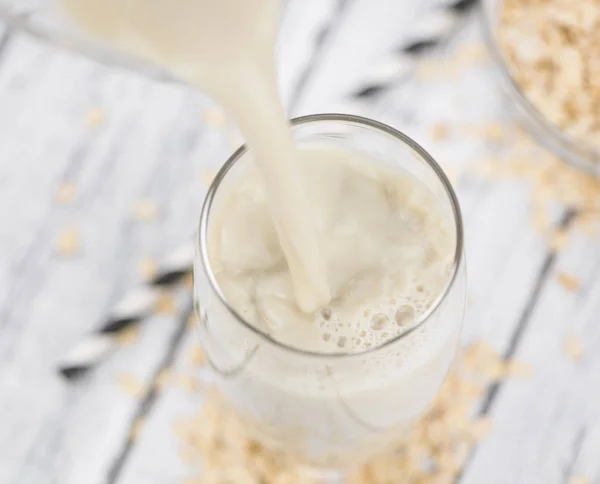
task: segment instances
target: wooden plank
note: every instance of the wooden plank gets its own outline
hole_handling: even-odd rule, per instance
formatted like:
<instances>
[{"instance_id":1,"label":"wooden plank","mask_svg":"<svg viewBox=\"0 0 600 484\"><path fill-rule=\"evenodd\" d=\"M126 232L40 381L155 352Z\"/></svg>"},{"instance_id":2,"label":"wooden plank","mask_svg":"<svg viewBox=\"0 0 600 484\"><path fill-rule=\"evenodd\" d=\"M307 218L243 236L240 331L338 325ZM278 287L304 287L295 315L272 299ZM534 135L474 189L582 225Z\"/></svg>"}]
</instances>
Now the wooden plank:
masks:
<instances>
[{"instance_id":1,"label":"wooden plank","mask_svg":"<svg viewBox=\"0 0 600 484\"><path fill-rule=\"evenodd\" d=\"M184 90L156 85L138 77L112 72L87 61L53 50L27 38L18 38L10 45L1 74L2 111L0 127L6 140L1 151L0 169L5 188L0 195L3 226L1 272L2 276L0 346L0 414L9 415L0 428L0 467L7 482L39 482L39 477L68 483L71 465L95 450L104 452L119 444L118 419L125 417L136 402L111 397L118 393L107 377L70 389L56 375L54 365L59 356L105 312L109 304L137 278L135 256L143 242L131 212L134 201L153 186L163 186L155 176L160 166L169 168L167 179L187 175L191 168L167 141L174 125L191 122L179 113L189 105ZM56 238L62 227L74 225L81 235L81 253L71 258L60 258L56 252ZM56 190L64 180L73 180L81 193L74 204L65 207L54 202ZM107 113L106 123L94 128L83 123L87 109L100 104ZM146 344L155 344L160 353L160 343L173 329L164 321L145 337ZM136 362L151 369L158 356L137 346L130 351ZM86 421L91 432L84 443L68 436L84 427ZM100 473L103 463L95 455L87 461L94 476ZM168 200L166 190L160 197ZM92 412L84 416L86 407Z\"/></svg>"},{"instance_id":2,"label":"wooden plank","mask_svg":"<svg viewBox=\"0 0 600 484\"><path fill-rule=\"evenodd\" d=\"M55 376L53 364L65 349L92 328L116 298L141 278L137 268L141 255L157 255L188 236L195 225L204 192L200 176L207 167L220 165L231 150L228 130L201 126L201 111L207 100L178 86L160 86L128 74L114 72L22 37L10 48L4 68L0 73L0 100L6 108L0 116L0 129L10 142L0 151L0 175L6 175L6 189L0 195L1 216L12 224L3 228L0 262L2 313L0 336L0 413L11 418L0 426L0 481L14 483L53 481L64 483L104 482L126 443L130 425L139 407L141 399L128 396L116 385L116 376L126 372L148 385L173 344L180 326L175 316L157 316L147 321L136 344L119 352L89 379L70 389ZM281 85L288 98L316 40L316 36L335 2L314 2L310 5L293 2L287 7L299 20L288 24L288 34L281 47L282 66ZM73 224L80 231L83 247L77 258L65 259L55 256L55 237L62 227ZM143 224L132 216L132 205L142 196L156 202L162 214L156 222ZM58 206L52 202L57 188L65 180L74 180L81 193L73 206ZM99 103L107 112L107 120L95 129L82 123L88 108ZM177 314L189 303L185 291L177 297ZM18 219L7 207L23 206Z\"/></svg>"},{"instance_id":3,"label":"wooden plank","mask_svg":"<svg viewBox=\"0 0 600 484\"><path fill-rule=\"evenodd\" d=\"M116 482L123 484L143 482L150 484L169 482L181 482L190 473L186 465L180 458L180 443L173 429L173 424L178 418L193 415L200 409L203 401L203 392L192 393L176 383L166 386L160 391L151 412L142 419L141 427L137 434L135 443ZM195 377L199 377L202 381L206 381L206 374L190 366L189 361L190 353L194 345L198 343L196 333L188 330L176 361L168 367L174 376L176 382L178 377L184 375Z\"/></svg>"},{"instance_id":4,"label":"wooden plank","mask_svg":"<svg viewBox=\"0 0 600 484\"><path fill-rule=\"evenodd\" d=\"M360 0L355 0L348 5L347 11L335 32L335 38L325 46L318 59L318 66L297 103L297 108L294 113L295 116L315 113L336 111L341 95L352 91L364 74L380 56L387 53L404 39L411 23L421 11L425 9L431 1L422 2L381 0L376 3Z\"/></svg>"},{"instance_id":5,"label":"wooden plank","mask_svg":"<svg viewBox=\"0 0 600 484\"><path fill-rule=\"evenodd\" d=\"M600 258L598 240L577 232L568 247L557 257L537 302L535 310L516 351L516 358L532 365L535 373L531 379L505 382L492 409L494 431L490 437L481 443L463 480L465 484L482 482L485 475L485 483L544 484L565 483L573 476L586 475L592 483L600 479L599 445L600 425L600 362L596 349L600 343L600 328L597 323L600 309ZM585 354L581 362L576 362L565 353L565 339L573 333L581 342ZM581 289L576 291L568 290L558 281L561 273L572 275L581 283Z\"/></svg>"}]
</instances>

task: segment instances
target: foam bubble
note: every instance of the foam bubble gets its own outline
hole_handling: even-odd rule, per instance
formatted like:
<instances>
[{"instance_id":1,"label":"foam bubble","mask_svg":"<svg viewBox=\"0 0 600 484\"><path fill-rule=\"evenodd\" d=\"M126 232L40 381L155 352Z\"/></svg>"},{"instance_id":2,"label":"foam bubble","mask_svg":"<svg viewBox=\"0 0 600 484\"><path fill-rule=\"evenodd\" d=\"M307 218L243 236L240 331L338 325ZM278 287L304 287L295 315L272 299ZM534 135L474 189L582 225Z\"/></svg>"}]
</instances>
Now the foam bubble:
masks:
<instances>
[{"instance_id":1,"label":"foam bubble","mask_svg":"<svg viewBox=\"0 0 600 484\"><path fill-rule=\"evenodd\" d=\"M415 311L413 307L409 305L401 305L396 311L394 317L395 321L397 325L404 328L411 324L414 321Z\"/></svg>"},{"instance_id":2,"label":"foam bubble","mask_svg":"<svg viewBox=\"0 0 600 484\"><path fill-rule=\"evenodd\" d=\"M383 330L388 324L389 323L389 319L385 314L379 313L378 313L371 318L371 322L370 326L372 330L377 331Z\"/></svg>"}]
</instances>

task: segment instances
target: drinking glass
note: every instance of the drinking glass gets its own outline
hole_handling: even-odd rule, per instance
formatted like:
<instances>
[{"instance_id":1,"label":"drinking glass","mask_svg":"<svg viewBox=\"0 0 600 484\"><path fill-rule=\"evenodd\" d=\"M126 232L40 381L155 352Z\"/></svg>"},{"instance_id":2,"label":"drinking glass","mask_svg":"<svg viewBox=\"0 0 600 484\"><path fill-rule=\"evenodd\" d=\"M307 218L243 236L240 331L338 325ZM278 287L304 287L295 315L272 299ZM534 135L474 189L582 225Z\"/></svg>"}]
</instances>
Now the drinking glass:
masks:
<instances>
[{"instance_id":1,"label":"drinking glass","mask_svg":"<svg viewBox=\"0 0 600 484\"><path fill-rule=\"evenodd\" d=\"M326 144L358 152L375 163L400 166L432 191L454 229L454 252L444 290L413 326L403 333L379 346L358 352L324 354L303 350L281 343L247 322L228 302L216 280L209 257L208 244L214 222L213 213L222 202L228 190L222 188L234 183L252 160L245 146L241 147L229 158L216 177L209 191L201 213L194 270L196 307L201 341L210 365L219 376L218 383L220 389L256 438L270 449L281 451L313 469L328 470L345 470L401 441L409 428L429 407L441 386L455 355L465 308L466 275L463 248L463 231L460 210L454 191L440 167L425 150L404 134L386 125L361 117L336 114L320 114L292 120L293 134L298 144Z\"/></svg>"}]
</instances>

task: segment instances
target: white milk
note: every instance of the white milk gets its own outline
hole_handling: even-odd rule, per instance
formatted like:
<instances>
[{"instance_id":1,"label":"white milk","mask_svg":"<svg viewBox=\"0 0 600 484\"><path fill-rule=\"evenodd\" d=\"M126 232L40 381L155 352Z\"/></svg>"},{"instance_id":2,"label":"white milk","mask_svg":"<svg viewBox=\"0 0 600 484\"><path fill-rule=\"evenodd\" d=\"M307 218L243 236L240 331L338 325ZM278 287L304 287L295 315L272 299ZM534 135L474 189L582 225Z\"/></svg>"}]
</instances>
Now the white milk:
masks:
<instances>
[{"instance_id":1,"label":"white milk","mask_svg":"<svg viewBox=\"0 0 600 484\"><path fill-rule=\"evenodd\" d=\"M223 195L210 224L209 241L210 258L218 283L232 307L251 324L285 345L318 353L356 353L377 346L411 327L445 288L456 242L453 230L432 193L408 174L386 170L355 154L324 146L296 150L284 111L277 94L274 53L279 14L279 0L61 0L68 14L89 32L129 52L163 66L187 82L210 94L225 107L245 136L257 166L250 165ZM314 464L339 467L354 451L361 456L385 444L418 417L432 400L453 358L464 300L449 297L424 324L404 338L377 351L354 357L327 358L299 354L251 335L215 297L202 299L210 335L203 343L215 364L225 367L241 360L248 351L254 351L249 363L225 379L224 390L267 442L296 451ZM209 286L195 267L200 289Z\"/></svg>"},{"instance_id":2,"label":"white milk","mask_svg":"<svg viewBox=\"0 0 600 484\"><path fill-rule=\"evenodd\" d=\"M223 105L238 125L257 161L268 188L269 210L275 224L280 244L290 267L297 304L305 310L313 310L330 301L329 285L326 279L315 228L311 217L312 209L300 171L286 116L278 95L274 62L276 36L279 20L279 0L61 0L68 14L89 32L110 42L122 49L160 64L190 84L210 94Z\"/></svg>"}]
</instances>

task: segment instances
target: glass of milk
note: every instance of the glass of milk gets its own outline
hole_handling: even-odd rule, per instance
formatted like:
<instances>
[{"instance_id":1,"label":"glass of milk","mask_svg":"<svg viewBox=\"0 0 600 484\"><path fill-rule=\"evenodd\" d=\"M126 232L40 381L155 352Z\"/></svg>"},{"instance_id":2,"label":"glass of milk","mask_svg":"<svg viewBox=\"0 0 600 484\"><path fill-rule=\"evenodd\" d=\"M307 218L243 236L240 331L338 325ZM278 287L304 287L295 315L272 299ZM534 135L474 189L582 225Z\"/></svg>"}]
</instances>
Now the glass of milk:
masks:
<instances>
[{"instance_id":1,"label":"glass of milk","mask_svg":"<svg viewBox=\"0 0 600 484\"><path fill-rule=\"evenodd\" d=\"M201 215L196 259L194 267L196 308L198 312L201 340L210 364L217 374L220 389L259 440L271 449L284 451L312 468L336 470L346 469L401 441L411 425L426 412L443 382L455 355L465 308L466 276L463 248L463 229L458 203L450 183L437 163L419 145L403 134L383 124L355 116L326 114L303 117L293 121L292 131L299 147L316 143L339 147L359 153L375 163L390 167L400 166L418 183L425 185L438 201L453 230L453 259L447 270L447 284L438 296L410 327L382 344L360 351L332 353L312 352L284 344L251 324L228 303L213 271L208 247L215 217L211 217L223 202L226 187L237 180L252 161L245 147L240 148L225 164L212 184Z\"/></svg>"}]
</instances>

